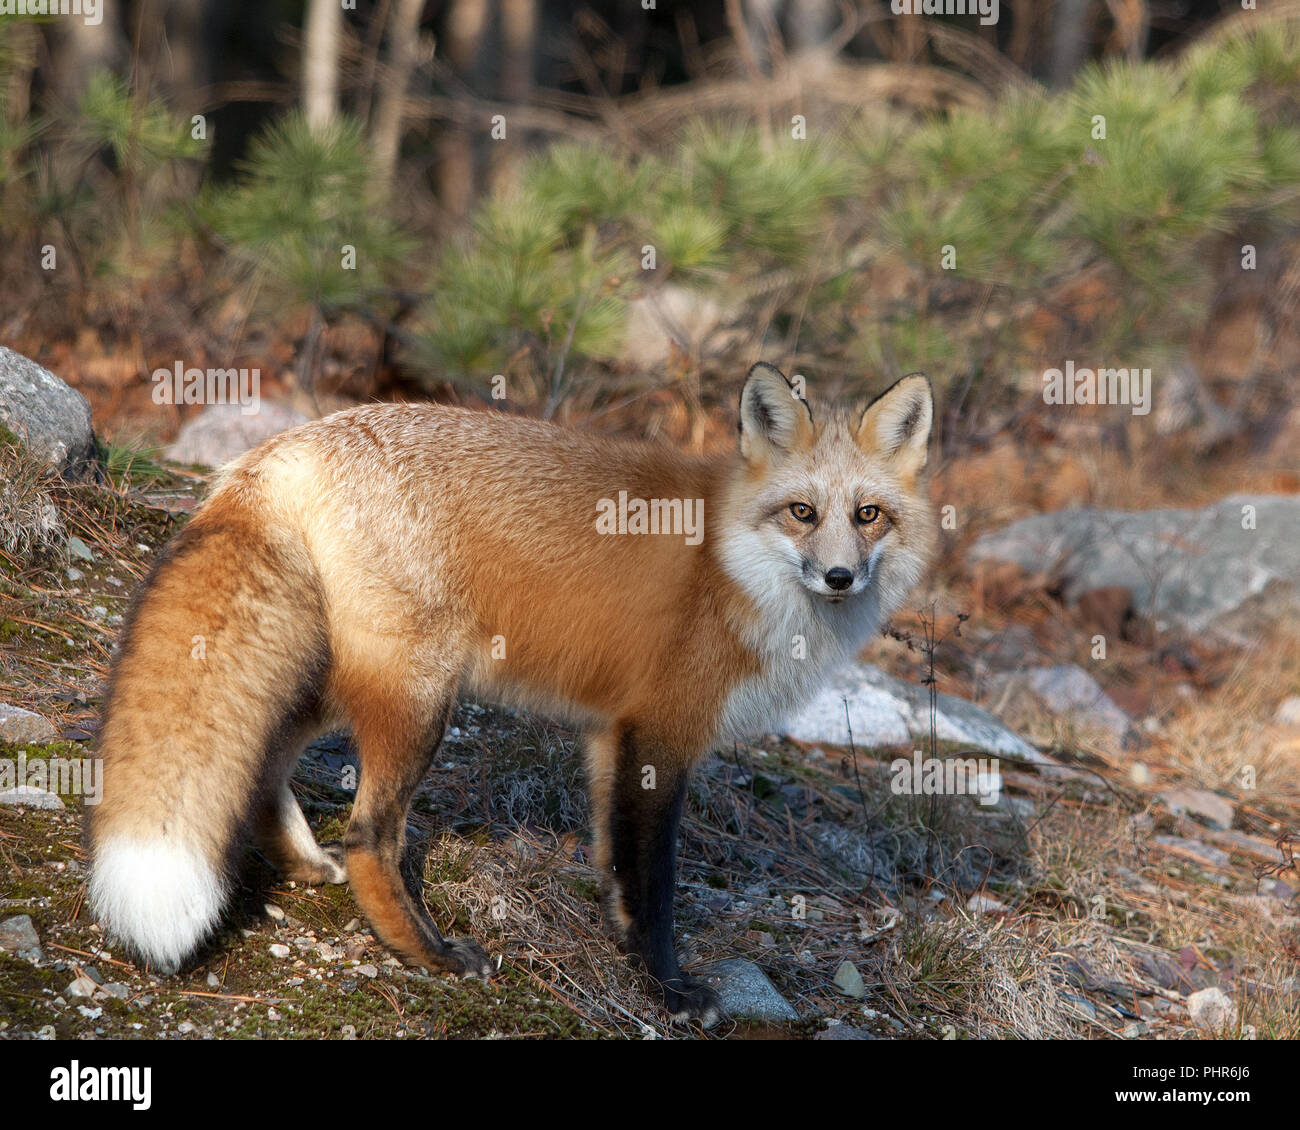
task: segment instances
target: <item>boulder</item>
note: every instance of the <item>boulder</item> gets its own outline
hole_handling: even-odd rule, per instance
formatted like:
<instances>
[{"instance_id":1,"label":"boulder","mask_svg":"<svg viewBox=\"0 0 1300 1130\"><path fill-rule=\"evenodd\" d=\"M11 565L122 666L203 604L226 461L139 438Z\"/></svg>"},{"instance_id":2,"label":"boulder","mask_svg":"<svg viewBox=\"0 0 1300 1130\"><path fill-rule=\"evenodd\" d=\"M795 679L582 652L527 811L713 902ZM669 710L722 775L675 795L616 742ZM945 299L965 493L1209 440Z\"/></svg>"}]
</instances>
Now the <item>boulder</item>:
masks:
<instances>
[{"instance_id":1,"label":"boulder","mask_svg":"<svg viewBox=\"0 0 1300 1130\"><path fill-rule=\"evenodd\" d=\"M239 403L209 405L197 416L185 423L167 453L167 458L178 463L220 467L255 447L272 436L305 422L309 419L283 402L261 400L255 412L247 414Z\"/></svg>"},{"instance_id":2,"label":"boulder","mask_svg":"<svg viewBox=\"0 0 1300 1130\"><path fill-rule=\"evenodd\" d=\"M70 475L80 474L94 462L96 456L90 407L83 395L31 359L0 345L0 423L19 440L27 451L57 470Z\"/></svg>"},{"instance_id":3,"label":"boulder","mask_svg":"<svg viewBox=\"0 0 1300 1130\"><path fill-rule=\"evenodd\" d=\"M22 785L12 788L0 790L0 806L37 808L51 810L63 810L66 806L57 794L34 786Z\"/></svg>"},{"instance_id":4,"label":"boulder","mask_svg":"<svg viewBox=\"0 0 1300 1130\"><path fill-rule=\"evenodd\" d=\"M758 966L744 959L728 959L712 965L704 972L719 994L722 1004L729 1016L777 1023L790 1022L798 1018L794 1009L776 989Z\"/></svg>"},{"instance_id":5,"label":"boulder","mask_svg":"<svg viewBox=\"0 0 1300 1130\"><path fill-rule=\"evenodd\" d=\"M42 716L26 709L5 703L0 703L0 742L16 744L43 744L56 740L58 735L53 724Z\"/></svg>"},{"instance_id":6,"label":"boulder","mask_svg":"<svg viewBox=\"0 0 1300 1130\"><path fill-rule=\"evenodd\" d=\"M806 706L787 718L782 731L799 742L847 746L851 740L860 747L897 746L915 747L927 741L930 733L929 690L893 677L868 664L855 663L836 673ZM1051 762L987 711L959 697L941 693L936 695L935 729L938 740L959 743L985 751L1040 764Z\"/></svg>"},{"instance_id":7,"label":"boulder","mask_svg":"<svg viewBox=\"0 0 1300 1130\"><path fill-rule=\"evenodd\" d=\"M1223 830L1230 829L1234 819L1235 807L1231 801L1215 793L1205 790L1178 788L1159 793L1159 798L1174 816L1186 814L1201 818L1212 827Z\"/></svg>"},{"instance_id":8,"label":"boulder","mask_svg":"<svg viewBox=\"0 0 1300 1130\"><path fill-rule=\"evenodd\" d=\"M26 960L39 963L45 959L32 919L29 915L16 915L0 921L0 950L14 954Z\"/></svg>"},{"instance_id":9,"label":"boulder","mask_svg":"<svg viewBox=\"0 0 1300 1130\"><path fill-rule=\"evenodd\" d=\"M1201 1028L1213 1031L1219 1031L1235 1023L1237 1015L1237 1009L1234 1001L1221 989L1213 985L1193 993L1187 999L1187 1008L1193 1023Z\"/></svg>"},{"instance_id":10,"label":"boulder","mask_svg":"<svg viewBox=\"0 0 1300 1130\"><path fill-rule=\"evenodd\" d=\"M1049 574L1059 586L1066 605L1076 609L1084 595L1095 590L1121 587L1130 593L1133 613L1153 619L1157 630L1177 629L1190 634L1211 633L1236 642L1249 638L1262 624L1300 613L1300 575L1294 565L1300 558L1300 497L1239 494L1202 509L1129 511L1070 509L1028 518L978 538L970 553L976 562L1010 562L1028 574Z\"/></svg>"},{"instance_id":11,"label":"boulder","mask_svg":"<svg viewBox=\"0 0 1300 1130\"><path fill-rule=\"evenodd\" d=\"M988 682L988 700L1010 725L1026 728L1038 713L1044 713L1066 721L1076 728L1094 731L1116 741L1122 738L1130 726L1130 719L1106 693L1089 672L1073 664L1031 667L1021 671L995 675Z\"/></svg>"}]
</instances>

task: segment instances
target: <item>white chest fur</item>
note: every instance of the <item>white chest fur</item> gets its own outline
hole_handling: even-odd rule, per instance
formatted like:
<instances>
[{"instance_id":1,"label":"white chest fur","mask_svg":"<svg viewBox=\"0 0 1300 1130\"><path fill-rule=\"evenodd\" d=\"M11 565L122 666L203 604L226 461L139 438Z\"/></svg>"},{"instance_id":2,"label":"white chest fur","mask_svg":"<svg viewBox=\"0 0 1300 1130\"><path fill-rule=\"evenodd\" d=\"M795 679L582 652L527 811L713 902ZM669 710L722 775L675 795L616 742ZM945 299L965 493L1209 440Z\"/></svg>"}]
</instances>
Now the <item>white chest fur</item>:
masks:
<instances>
[{"instance_id":1,"label":"white chest fur","mask_svg":"<svg viewBox=\"0 0 1300 1130\"><path fill-rule=\"evenodd\" d=\"M880 621L879 601L870 589L839 605L830 604L799 590L790 590L781 602L765 601L760 607L760 626L746 635L761 665L760 671L739 683L727 697L714 740L724 742L771 730L813 695L830 672L849 659L860 649Z\"/></svg>"}]
</instances>

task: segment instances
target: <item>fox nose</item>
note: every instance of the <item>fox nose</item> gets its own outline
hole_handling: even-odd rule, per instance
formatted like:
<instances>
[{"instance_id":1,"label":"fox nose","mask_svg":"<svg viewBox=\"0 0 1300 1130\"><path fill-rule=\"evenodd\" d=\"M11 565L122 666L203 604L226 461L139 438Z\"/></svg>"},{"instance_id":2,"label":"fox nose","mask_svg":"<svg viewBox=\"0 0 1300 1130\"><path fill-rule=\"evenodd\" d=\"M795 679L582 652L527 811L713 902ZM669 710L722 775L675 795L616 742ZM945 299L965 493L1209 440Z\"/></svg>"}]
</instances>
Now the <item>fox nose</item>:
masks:
<instances>
[{"instance_id":1,"label":"fox nose","mask_svg":"<svg viewBox=\"0 0 1300 1130\"><path fill-rule=\"evenodd\" d=\"M842 567L836 567L828 571L825 575L825 581L830 588L837 591L842 591L850 587L853 582L853 575L851 571Z\"/></svg>"}]
</instances>

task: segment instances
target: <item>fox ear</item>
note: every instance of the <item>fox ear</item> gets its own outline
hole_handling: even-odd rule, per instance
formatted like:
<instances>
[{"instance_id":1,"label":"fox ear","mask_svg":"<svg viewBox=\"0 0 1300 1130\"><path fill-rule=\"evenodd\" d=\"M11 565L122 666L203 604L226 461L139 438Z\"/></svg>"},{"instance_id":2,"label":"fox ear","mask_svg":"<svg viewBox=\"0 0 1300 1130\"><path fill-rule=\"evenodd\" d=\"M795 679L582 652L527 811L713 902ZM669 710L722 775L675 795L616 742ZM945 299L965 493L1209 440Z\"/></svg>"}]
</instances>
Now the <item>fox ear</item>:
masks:
<instances>
[{"instance_id":1,"label":"fox ear","mask_svg":"<svg viewBox=\"0 0 1300 1130\"><path fill-rule=\"evenodd\" d=\"M760 362L750 369L741 395L739 428L741 454L747 461L756 462L770 458L774 453L786 454L811 447L814 436L811 410L781 371L770 364Z\"/></svg>"},{"instance_id":2,"label":"fox ear","mask_svg":"<svg viewBox=\"0 0 1300 1130\"><path fill-rule=\"evenodd\" d=\"M903 377L869 404L863 414L856 436L859 447L865 452L882 456L893 461L902 475L914 475L925 466L933 415L933 400L930 382L924 374L916 373Z\"/></svg>"}]
</instances>

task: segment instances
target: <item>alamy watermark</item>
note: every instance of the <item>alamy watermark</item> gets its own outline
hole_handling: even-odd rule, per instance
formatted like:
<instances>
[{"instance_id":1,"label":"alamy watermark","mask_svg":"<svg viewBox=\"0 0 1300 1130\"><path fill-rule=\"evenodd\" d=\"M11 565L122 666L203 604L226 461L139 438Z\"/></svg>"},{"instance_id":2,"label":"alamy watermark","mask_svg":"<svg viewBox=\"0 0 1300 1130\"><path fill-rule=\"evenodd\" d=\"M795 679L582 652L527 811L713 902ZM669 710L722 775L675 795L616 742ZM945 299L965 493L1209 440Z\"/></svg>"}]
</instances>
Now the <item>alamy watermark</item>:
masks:
<instances>
[{"instance_id":1,"label":"alamy watermark","mask_svg":"<svg viewBox=\"0 0 1300 1130\"><path fill-rule=\"evenodd\" d=\"M925 758L918 749L910 759L899 758L890 763L891 791L896 795L926 796L935 795L967 795L976 797L981 806L997 805L1001 794L1001 780L999 763L996 758Z\"/></svg>"},{"instance_id":2,"label":"alamy watermark","mask_svg":"<svg viewBox=\"0 0 1300 1130\"><path fill-rule=\"evenodd\" d=\"M703 541L703 499L653 499L629 498L627 491L619 491L617 500L603 497L596 504L596 529L599 534L664 534L684 536L686 545L697 546Z\"/></svg>"},{"instance_id":3,"label":"alamy watermark","mask_svg":"<svg viewBox=\"0 0 1300 1130\"><path fill-rule=\"evenodd\" d=\"M151 1106L151 1067L122 1067L83 1065L74 1058L68 1066L52 1068L50 1076L49 1098L55 1102L81 1101L130 1103L135 1110L149 1110Z\"/></svg>"},{"instance_id":4,"label":"alamy watermark","mask_svg":"<svg viewBox=\"0 0 1300 1130\"><path fill-rule=\"evenodd\" d=\"M980 24L987 26L997 23L999 16L999 0L891 0L891 10L894 15L961 16L971 15L979 17Z\"/></svg>"},{"instance_id":5,"label":"alamy watermark","mask_svg":"<svg viewBox=\"0 0 1300 1130\"><path fill-rule=\"evenodd\" d=\"M152 398L155 404L223 404L240 403L242 415L256 415L260 402L260 369L210 368L206 369L187 368L178 359L171 368L158 368L150 375L154 383Z\"/></svg>"},{"instance_id":6,"label":"alamy watermark","mask_svg":"<svg viewBox=\"0 0 1300 1130\"><path fill-rule=\"evenodd\" d=\"M0 16L29 16L40 17L63 16L80 16L87 26L97 26L102 23L103 15L101 0L0 0Z\"/></svg>"},{"instance_id":7,"label":"alamy watermark","mask_svg":"<svg viewBox=\"0 0 1300 1130\"><path fill-rule=\"evenodd\" d=\"M0 758L0 790L29 787L42 792L82 797L86 804L98 804L102 798L103 786L103 762L101 758L66 758L58 756L29 758L21 751L16 759Z\"/></svg>"},{"instance_id":8,"label":"alamy watermark","mask_svg":"<svg viewBox=\"0 0 1300 1130\"><path fill-rule=\"evenodd\" d=\"M1093 369L1075 366L1074 360L1067 360L1064 369L1054 368L1045 370L1043 374L1043 401L1049 405L1130 405L1133 415L1146 415L1151 410L1152 371L1148 368L1103 368Z\"/></svg>"}]
</instances>

